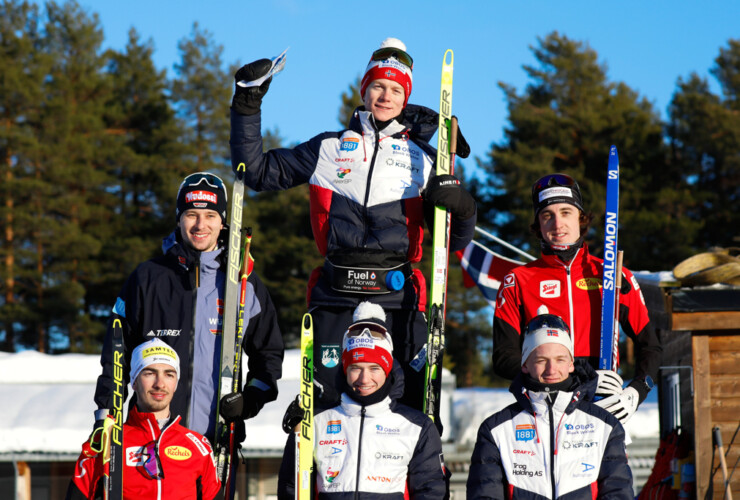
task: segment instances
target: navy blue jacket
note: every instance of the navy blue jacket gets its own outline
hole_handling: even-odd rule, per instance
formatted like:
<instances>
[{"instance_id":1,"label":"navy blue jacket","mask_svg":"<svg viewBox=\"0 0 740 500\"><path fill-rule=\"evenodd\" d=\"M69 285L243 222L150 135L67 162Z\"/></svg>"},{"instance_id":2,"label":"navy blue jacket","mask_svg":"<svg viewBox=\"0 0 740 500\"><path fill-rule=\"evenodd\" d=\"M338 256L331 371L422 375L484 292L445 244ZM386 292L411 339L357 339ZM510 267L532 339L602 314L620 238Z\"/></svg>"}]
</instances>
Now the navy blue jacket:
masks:
<instances>
[{"instance_id":1,"label":"navy blue jacket","mask_svg":"<svg viewBox=\"0 0 740 500\"><path fill-rule=\"evenodd\" d=\"M101 358L102 372L98 379L95 396L95 401L99 408L112 408L112 368L111 349L113 320L119 319L122 323L124 347L124 384L129 382L131 352L137 345L156 337L173 347L179 355L181 376L171 404L172 414L181 416L183 426L190 428L189 415L193 370L194 328L196 297L199 290L197 281L200 254L171 238L165 254L140 264L128 278L121 291L114 307ZM277 321L277 315L268 291L254 271L249 277L245 308L245 331L242 347L248 358L247 382L258 379L264 398L260 405L277 398L277 380L281 377L284 345ZM220 362L220 352L214 353L217 367ZM213 436L205 436L213 441ZM221 252L222 257L228 252Z\"/></svg>"},{"instance_id":2,"label":"navy blue jacket","mask_svg":"<svg viewBox=\"0 0 740 500\"><path fill-rule=\"evenodd\" d=\"M560 391L552 404L547 393L529 391L523 387L521 373L517 376L510 389L518 401L483 421L472 456L467 485L467 499L525 499L529 500L572 499L630 500L634 497L632 490L632 474L627 462L625 447L625 433L620 423L614 416L591 402L597 383L596 373L586 363L578 363L574 375L578 383L571 392Z\"/></svg>"}]
</instances>

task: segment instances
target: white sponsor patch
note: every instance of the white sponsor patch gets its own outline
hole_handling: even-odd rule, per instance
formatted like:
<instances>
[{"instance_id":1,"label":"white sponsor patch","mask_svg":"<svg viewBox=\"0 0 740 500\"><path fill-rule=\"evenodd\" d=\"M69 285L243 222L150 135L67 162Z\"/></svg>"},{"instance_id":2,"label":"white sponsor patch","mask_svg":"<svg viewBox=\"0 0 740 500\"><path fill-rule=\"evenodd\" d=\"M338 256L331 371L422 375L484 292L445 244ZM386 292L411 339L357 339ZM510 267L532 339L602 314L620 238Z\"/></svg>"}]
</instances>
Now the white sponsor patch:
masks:
<instances>
[{"instance_id":1,"label":"white sponsor patch","mask_svg":"<svg viewBox=\"0 0 740 500\"><path fill-rule=\"evenodd\" d=\"M539 194L539 202L554 197L566 197L571 198L573 197L571 189L567 187L553 187L546 189L542 190Z\"/></svg>"},{"instance_id":2,"label":"white sponsor patch","mask_svg":"<svg viewBox=\"0 0 740 500\"><path fill-rule=\"evenodd\" d=\"M140 446L136 446L132 447L127 447L125 450L126 465L132 467L142 466L145 461L144 451L144 447Z\"/></svg>"},{"instance_id":3,"label":"white sponsor patch","mask_svg":"<svg viewBox=\"0 0 740 500\"><path fill-rule=\"evenodd\" d=\"M515 285L515 277L514 273L510 273L504 277L503 284L504 288L510 287Z\"/></svg>"},{"instance_id":4,"label":"white sponsor patch","mask_svg":"<svg viewBox=\"0 0 740 500\"><path fill-rule=\"evenodd\" d=\"M561 290L560 281L556 280L546 280L540 282L540 297L545 298L555 298L560 297Z\"/></svg>"},{"instance_id":5,"label":"white sponsor patch","mask_svg":"<svg viewBox=\"0 0 740 500\"><path fill-rule=\"evenodd\" d=\"M210 452L209 451L200 440L198 437L193 434L189 432L186 435L195 445L196 446L203 456L207 456Z\"/></svg>"},{"instance_id":6,"label":"white sponsor patch","mask_svg":"<svg viewBox=\"0 0 740 500\"><path fill-rule=\"evenodd\" d=\"M360 348L371 349L375 349L375 344L373 338L361 337L348 337L346 344L346 350L351 350Z\"/></svg>"}]
</instances>

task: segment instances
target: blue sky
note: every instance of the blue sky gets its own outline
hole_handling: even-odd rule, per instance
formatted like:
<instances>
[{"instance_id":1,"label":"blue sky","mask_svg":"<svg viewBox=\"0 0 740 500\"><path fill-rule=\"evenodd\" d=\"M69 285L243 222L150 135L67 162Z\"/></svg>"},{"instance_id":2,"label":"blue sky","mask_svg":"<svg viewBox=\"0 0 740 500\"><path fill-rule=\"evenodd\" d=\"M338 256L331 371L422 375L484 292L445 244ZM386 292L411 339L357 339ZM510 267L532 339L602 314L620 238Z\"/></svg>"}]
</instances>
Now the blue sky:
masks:
<instances>
[{"instance_id":1,"label":"blue sky","mask_svg":"<svg viewBox=\"0 0 740 500\"><path fill-rule=\"evenodd\" d=\"M664 118L679 76L686 77L693 71L709 79L715 92L720 91L709 71L720 50L731 37L740 38L740 2L729 0L698 2L674 0L604 2L586 1L475 1L443 2L438 0L391 2L305 1L291 0L217 0L213 1L131 0L123 2L80 0L82 6L99 16L106 37L105 46L121 50L125 46L128 30L134 26L142 38L154 40L156 65L172 73L173 64L179 61L178 41L190 35L195 20L223 47L224 64L245 63L263 57L273 57L290 46L285 71L276 77L263 103L263 128L277 128L288 142L303 141L324 130L337 130L340 95L363 72L372 51L389 35L403 39L415 61L413 89L410 102L436 108L439 100L439 82L443 53L450 47L455 53L453 113L459 116L461 128L472 147L473 156L484 158L492 143L501 141L508 114L498 80L515 86L521 93L528 81L522 66L536 62L529 47L554 30L587 44L599 54L599 62L607 64L609 80L624 82L653 103Z\"/></svg>"}]
</instances>

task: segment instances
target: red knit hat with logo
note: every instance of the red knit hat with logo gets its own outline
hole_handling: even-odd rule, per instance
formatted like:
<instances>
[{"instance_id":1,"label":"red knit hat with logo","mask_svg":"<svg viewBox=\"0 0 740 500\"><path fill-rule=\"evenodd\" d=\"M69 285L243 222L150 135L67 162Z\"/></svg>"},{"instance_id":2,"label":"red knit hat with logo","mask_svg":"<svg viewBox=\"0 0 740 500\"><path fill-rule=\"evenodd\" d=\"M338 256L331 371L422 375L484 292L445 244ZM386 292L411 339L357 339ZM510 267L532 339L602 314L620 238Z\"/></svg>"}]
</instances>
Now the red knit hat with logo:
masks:
<instances>
[{"instance_id":1,"label":"red knit hat with logo","mask_svg":"<svg viewBox=\"0 0 740 500\"><path fill-rule=\"evenodd\" d=\"M371 82L378 79L385 79L393 81L399 84L404 88L405 94L403 106L405 108L412 90L412 77L413 59L407 54L405 44L397 38L386 38L381 44L380 48L374 51L361 82L360 97L364 99L365 91Z\"/></svg>"},{"instance_id":2,"label":"red knit hat with logo","mask_svg":"<svg viewBox=\"0 0 740 500\"><path fill-rule=\"evenodd\" d=\"M386 324L386 316L382 306L366 301L359 304L353 314L353 323L344 334L342 345L342 358L343 370L345 375L350 364L363 362L379 364L387 376L391 373L393 362L393 343Z\"/></svg>"}]
</instances>

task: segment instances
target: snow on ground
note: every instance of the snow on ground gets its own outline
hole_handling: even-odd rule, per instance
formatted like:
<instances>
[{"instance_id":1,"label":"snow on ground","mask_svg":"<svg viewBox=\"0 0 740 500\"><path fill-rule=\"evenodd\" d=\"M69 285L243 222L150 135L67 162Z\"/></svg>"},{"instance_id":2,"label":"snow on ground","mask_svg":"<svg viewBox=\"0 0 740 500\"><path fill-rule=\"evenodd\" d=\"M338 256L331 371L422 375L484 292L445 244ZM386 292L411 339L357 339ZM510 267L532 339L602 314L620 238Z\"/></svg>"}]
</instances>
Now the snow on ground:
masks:
<instances>
[{"instance_id":1,"label":"snow on ground","mask_svg":"<svg viewBox=\"0 0 740 500\"><path fill-rule=\"evenodd\" d=\"M643 271L632 271L635 276L639 282L643 282L653 284L657 286L661 283L677 283L678 281L674 276L672 271L661 271L657 272Z\"/></svg>"},{"instance_id":2,"label":"snow on ground","mask_svg":"<svg viewBox=\"0 0 740 500\"><path fill-rule=\"evenodd\" d=\"M34 383L50 384L61 383L94 383L101 371L100 356L96 355L74 354L48 355L35 351L29 350L18 353L10 353L0 352L0 383L4 384L11 383L29 384Z\"/></svg>"},{"instance_id":3,"label":"snow on ground","mask_svg":"<svg viewBox=\"0 0 740 500\"><path fill-rule=\"evenodd\" d=\"M48 452L76 455L92 429L93 421L95 383L100 372L99 356L78 354L48 355L31 350L14 354L0 352L0 453ZM444 438L452 437L457 444L472 447L480 424L485 418L513 402L513 396L506 389L466 388L443 393L442 411L446 429ZM299 350L288 350L285 355L283 377L279 382L279 396L276 402L269 403L257 417L247 422L247 439L244 450L248 453L281 453L287 437L281 426L284 410L299 391ZM642 405L626 427L632 437L659 437L659 423L657 403L649 400ZM451 375L446 371L445 380L452 380Z\"/></svg>"}]
</instances>

